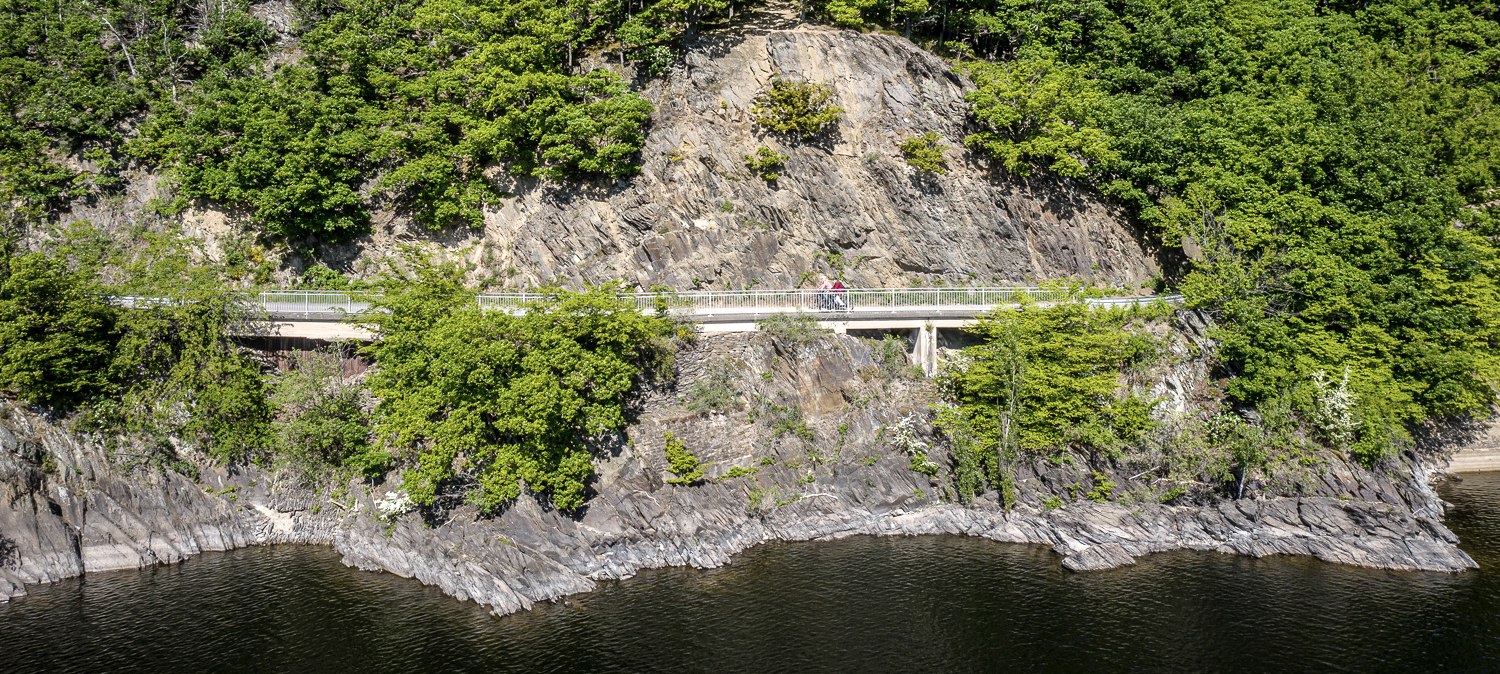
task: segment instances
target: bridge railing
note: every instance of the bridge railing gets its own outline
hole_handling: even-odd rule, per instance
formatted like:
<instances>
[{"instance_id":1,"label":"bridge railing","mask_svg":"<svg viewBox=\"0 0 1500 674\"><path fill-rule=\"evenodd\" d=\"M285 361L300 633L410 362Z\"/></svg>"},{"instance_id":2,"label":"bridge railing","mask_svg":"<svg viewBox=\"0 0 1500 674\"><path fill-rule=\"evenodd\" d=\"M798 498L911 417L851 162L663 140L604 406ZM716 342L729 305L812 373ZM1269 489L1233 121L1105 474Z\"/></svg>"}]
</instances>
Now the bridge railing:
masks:
<instances>
[{"instance_id":1,"label":"bridge railing","mask_svg":"<svg viewBox=\"0 0 1500 674\"><path fill-rule=\"evenodd\" d=\"M1077 291L1024 287L954 288L849 288L841 292L813 289L653 292L627 293L644 310L663 304L675 309L692 311L696 313L785 311L790 310L814 311L826 308L833 301L846 308L973 307L1020 303L1024 301L1065 301L1079 298ZM487 308L506 308L519 306L542 297L536 293L489 293L477 296L480 306Z\"/></svg>"},{"instance_id":2,"label":"bridge railing","mask_svg":"<svg viewBox=\"0 0 1500 674\"><path fill-rule=\"evenodd\" d=\"M624 293L645 311L664 304L676 312L702 314L837 310L926 309L986 307L1032 302L1057 302L1083 299L1078 290L1028 287L934 287L930 288L849 288L841 292L813 289L657 292ZM264 310L272 314L353 315L369 310L374 294L355 291L315 291L279 290L258 293L257 299ZM480 293L475 300L483 309L514 309L545 298L547 294L534 292ZM1097 298L1089 302L1133 304L1147 298Z\"/></svg>"},{"instance_id":3,"label":"bridge railing","mask_svg":"<svg viewBox=\"0 0 1500 674\"><path fill-rule=\"evenodd\" d=\"M258 293L257 298L262 308L270 314L358 314L368 309L370 305L370 294L358 292L279 290Z\"/></svg>"}]
</instances>

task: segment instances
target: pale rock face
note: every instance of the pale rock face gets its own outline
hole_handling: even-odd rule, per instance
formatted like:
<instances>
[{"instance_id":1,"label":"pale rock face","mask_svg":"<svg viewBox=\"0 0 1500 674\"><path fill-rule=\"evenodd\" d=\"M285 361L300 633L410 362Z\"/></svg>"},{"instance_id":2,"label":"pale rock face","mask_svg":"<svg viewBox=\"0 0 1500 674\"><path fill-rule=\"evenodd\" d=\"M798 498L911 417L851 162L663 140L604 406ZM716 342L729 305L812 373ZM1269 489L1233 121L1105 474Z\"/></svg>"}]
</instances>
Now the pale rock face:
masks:
<instances>
[{"instance_id":1,"label":"pale rock face","mask_svg":"<svg viewBox=\"0 0 1500 674\"><path fill-rule=\"evenodd\" d=\"M813 274L842 272L847 282L862 287L905 287L915 283L1022 284L1071 276L1135 290L1159 274L1158 265L1122 212L1083 184L1039 172L1027 179L990 167L961 145L970 131L964 96L973 86L948 63L899 37L804 26L704 37L668 75L644 83L642 92L655 106L638 176L625 180L559 185L509 175L497 167L489 172L504 196L486 208L481 228L430 232L387 207L372 212L372 232L351 242L322 245L319 256L330 265L358 276L372 275L398 262L407 246L470 265L472 277L506 287L622 281L630 285L730 289L804 286ZM752 103L776 73L829 85L845 115L834 132L808 143L770 135L751 118ZM131 171L119 198L78 202L62 220L85 220L123 235L132 224L159 222L146 206L152 199L170 197L169 181L152 171ZM182 229L212 261L221 259L231 238L249 240L255 228L240 211L201 201L181 217ZM931 130L942 136L950 169L944 176L920 176L901 156L898 143ZM789 156L776 184L768 184L745 167L745 157L764 145ZM292 41L272 61L293 61L301 54ZM263 2L258 11L271 12L281 5ZM294 271L284 271L278 280L291 282ZM614 67L607 58L591 65Z\"/></svg>"},{"instance_id":2,"label":"pale rock face","mask_svg":"<svg viewBox=\"0 0 1500 674\"><path fill-rule=\"evenodd\" d=\"M613 185L563 189L521 179L505 187L512 194L487 211L483 231L433 241L393 214L376 215L376 234L333 252L358 269L372 269L399 241L424 240L474 264L479 272L513 286L622 280L632 284L727 288L796 286L809 273L841 267L849 281L860 286L904 286L918 280L957 283L1019 283L1073 276L1136 288L1158 271L1119 211L1078 183L1041 175L1026 180L980 165L961 144L967 134L964 95L972 86L939 58L898 37L808 27L705 39L669 74L643 90L656 107L639 176ZM751 118L752 102L776 73L830 85L845 114L835 133L811 143L769 136ZM920 177L901 157L898 142L934 130L944 137L951 171L945 176ZM763 144L789 156L779 181L770 185L747 170L743 159Z\"/></svg>"}]
</instances>

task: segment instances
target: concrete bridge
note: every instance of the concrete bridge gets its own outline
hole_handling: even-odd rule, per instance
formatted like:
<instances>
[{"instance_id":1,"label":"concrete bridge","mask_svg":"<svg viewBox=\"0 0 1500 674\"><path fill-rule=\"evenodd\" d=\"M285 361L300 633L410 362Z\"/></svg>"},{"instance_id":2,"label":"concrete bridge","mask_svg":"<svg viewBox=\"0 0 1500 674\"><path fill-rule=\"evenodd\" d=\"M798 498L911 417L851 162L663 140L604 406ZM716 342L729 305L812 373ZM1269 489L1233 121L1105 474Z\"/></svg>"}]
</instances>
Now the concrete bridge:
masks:
<instances>
[{"instance_id":1,"label":"concrete bridge","mask_svg":"<svg viewBox=\"0 0 1500 674\"><path fill-rule=\"evenodd\" d=\"M743 332L759 330L759 322L778 317L807 316L832 332L903 333L910 336L913 360L929 374L935 373L940 331L963 328L993 310L1032 304L1047 306L1065 302L1082 302L1095 307L1135 306L1159 302L1181 304L1181 295L1130 297L1088 298L1074 290L1027 287L936 287L932 288L858 288L836 292L806 289L725 291L635 292L622 295L647 312L665 305L672 316L695 323L704 333ZM271 320L269 336L329 342L372 339L375 335L350 321L371 309L370 296L355 292L295 291L268 291L252 298ZM534 292L480 293L475 300L482 309L516 311L546 295Z\"/></svg>"}]
</instances>

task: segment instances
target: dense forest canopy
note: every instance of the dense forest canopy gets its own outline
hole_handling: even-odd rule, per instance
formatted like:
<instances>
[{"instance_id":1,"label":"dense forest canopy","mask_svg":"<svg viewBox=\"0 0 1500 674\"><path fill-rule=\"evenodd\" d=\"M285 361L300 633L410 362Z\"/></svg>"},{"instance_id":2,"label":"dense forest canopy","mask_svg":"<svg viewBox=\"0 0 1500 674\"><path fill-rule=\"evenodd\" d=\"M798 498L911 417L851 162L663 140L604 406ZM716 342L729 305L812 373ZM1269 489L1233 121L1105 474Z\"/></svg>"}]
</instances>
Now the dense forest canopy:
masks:
<instances>
[{"instance_id":1,"label":"dense forest canopy","mask_svg":"<svg viewBox=\"0 0 1500 674\"><path fill-rule=\"evenodd\" d=\"M1317 418L1319 392L1347 375L1352 417L1327 443L1374 463L1409 444L1411 431L1432 419L1488 415L1500 380L1500 291L1496 287L1500 154L1500 18L1494 3L1444 0L806 0L783 7L811 22L900 33L948 58L973 82L967 150L1012 177L1048 173L1081 181L1118 202L1179 257L1165 280L1211 317L1227 406L1252 419ZM156 206L167 214L199 198L243 216L267 240L297 245L337 240L365 230L375 209L395 209L433 230L471 225L510 180L584 183L627 179L636 172L653 111L639 85L666 72L702 30L740 31L733 0L296 0L285 6L229 0L0 0L0 213L6 241L56 222L70 203L114 196L132 167L167 175L176 201ZM61 409L111 399L113 418L142 418L175 394L179 403L265 419L265 392L222 338L224 312L161 308L133 318L92 309L82 299L104 291L97 262L75 249L38 257L6 244L0 251L0 372L5 388ZM206 421L190 430L226 459L254 454L270 431L220 428ZM902 149L933 172L946 168L932 138ZM487 318L453 318L455 339L496 329ZM491 474L495 500L510 496L515 471ZM290 6L290 29L272 30L263 11ZM838 108L823 100L819 125L836 124ZM982 377L970 381L973 397L994 399ZM819 83L787 82L784 91L822 92ZM758 172L773 181L781 166L776 154ZM575 482L555 482L557 493L576 494Z\"/></svg>"}]
</instances>

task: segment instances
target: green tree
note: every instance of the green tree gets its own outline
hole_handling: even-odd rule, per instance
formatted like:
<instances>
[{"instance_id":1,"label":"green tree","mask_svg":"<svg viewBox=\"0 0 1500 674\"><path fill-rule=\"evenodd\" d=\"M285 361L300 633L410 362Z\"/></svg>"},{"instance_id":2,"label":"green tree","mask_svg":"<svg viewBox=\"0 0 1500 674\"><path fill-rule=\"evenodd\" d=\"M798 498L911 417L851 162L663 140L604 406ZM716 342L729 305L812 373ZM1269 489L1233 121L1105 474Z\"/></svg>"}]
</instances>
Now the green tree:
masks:
<instances>
[{"instance_id":1,"label":"green tree","mask_svg":"<svg viewBox=\"0 0 1500 674\"><path fill-rule=\"evenodd\" d=\"M110 305L90 272L69 270L67 262L38 252L0 258L0 384L28 402L67 411L114 389L114 383L107 373L117 337L117 310Z\"/></svg>"},{"instance_id":2,"label":"green tree","mask_svg":"<svg viewBox=\"0 0 1500 674\"><path fill-rule=\"evenodd\" d=\"M683 442L669 431L664 434L664 450L669 466L669 471L676 476L667 480L670 484L690 485L702 479L703 475L702 465L698 457L687 449Z\"/></svg>"},{"instance_id":3,"label":"green tree","mask_svg":"<svg viewBox=\"0 0 1500 674\"><path fill-rule=\"evenodd\" d=\"M997 457L1056 449L1069 445L1114 452L1127 442L1136 441L1149 425L1152 401L1118 393L1123 369L1155 358L1155 340L1126 326L1134 320L1126 311L1096 310L1083 303L1069 303L1052 307L1000 312L981 319L972 330L983 342L965 350L967 366L946 373L944 384L948 399L956 404L943 416L943 425L960 426Z\"/></svg>"},{"instance_id":4,"label":"green tree","mask_svg":"<svg viewBox=\"0 0 1500 674\"><path fill-rule=\"evenodd\" d=\"M942 138L936 131L928 131L919 136L909 138L904 140L899 144L899 148L907 163L921 173L936 175L943 175L947 173L948 167L942 144Z\"/></svg>"},{"instance_id":5,"label":"green tree","mask_svg":"<svg viewBox=\"0 0 1500 674\"><path fill-rule=\"evenodd\" d=\"M266 455L271 447L270 404L259 366L246 355L232 337L248 316L239 295L209 288L196 293L183 292L169 302L121 313L122 334L108 371L112 380L120 383L124 391L118 403L101 401L107 413L121 421L125 430L161 438L164 446L169 438L184 440L203 455L222 463L239 463Z\"/></svg>"},{"instance_id":6,"label":"green tree","mask_svg":"<svg viewBox=\"0 0 1500 674\"><path fill-rule=\"evenodd\" d=\"M570 511L583 506L586 481L593 475L592 448L594 441L625 426L625 397L662 354L662 344L671 327L664 319L648 316L607 288L580 293L554 293L525 307L522 314L480 310L441 277L388 293L382 304L390 312L374 318L381 339L370 349L379 367L368 381L379 399L376 430L388 448L412 463L405 473L404 484L415 504L434 505L446 483L475 485L466 489L469 500L488 512L494 512L526 492L547 495L559 510Z\"/></svg>"},{"instance_id":7,"label":"green tree","mask_svg":"<svg viewBox=\"0 0 1500 674\"><path fill-rule=\"evenodd\" d=\"M789 159L788 155L774 151L769 146L761 145L755 153L744 157L747 168L766 182L773 183L778 180L785 163Z\"/></svg>"},{"instance_id":8,"label":"green tree","mask_svg":"<svg viewBox=\"0 0 1500 674\"><path fill-rule=\"evenodd\" d=\"M362 388L345 380L341 373L340 355L337 351L302 352L292 359L287 370L276 379L272 388L271 401L276 413L275 430L278 442L278 455L286 458L315 482L326 477L351 473L374 479L383 474L392 457L370 444L370 420L364 410Z\"/></svg>"},{"instance_id":9,"label":"green tree","mask_svg":"<svg viewBox=\"0 0 1500 674\"><path fill-rule=\"evenodd\" d=\"M971 105L971 112L982 129L964 140L967 144L1000 161L1007 170L1020 175L1029 175L1035 163L1059 175L1074 177L1083 176L1092 166L1118 158L1105 133L1093 123L1096 109L1105 105L1106 96L1087 75L1085 69L1060 63L1048 54L1029 52L1016 61L996 64L973 62L965 65L977 88L965 96Z\"/></svg>"},{"instance_id":10,"label":"green tree","mask_svg":"<svg viewBox=\"0 0 1500 674\"><path fill-rule=\"evenodd\" d=\"M756 97L751 108L751 113L756 122L774 132L808 140L833 130L842 117L843 110L833 103L833 90L828 85L784 78L780 75L773 75L769 88Z\"/></svg>"}]
</instances>

